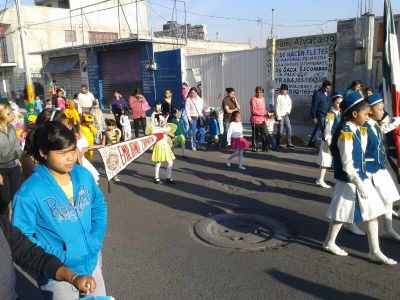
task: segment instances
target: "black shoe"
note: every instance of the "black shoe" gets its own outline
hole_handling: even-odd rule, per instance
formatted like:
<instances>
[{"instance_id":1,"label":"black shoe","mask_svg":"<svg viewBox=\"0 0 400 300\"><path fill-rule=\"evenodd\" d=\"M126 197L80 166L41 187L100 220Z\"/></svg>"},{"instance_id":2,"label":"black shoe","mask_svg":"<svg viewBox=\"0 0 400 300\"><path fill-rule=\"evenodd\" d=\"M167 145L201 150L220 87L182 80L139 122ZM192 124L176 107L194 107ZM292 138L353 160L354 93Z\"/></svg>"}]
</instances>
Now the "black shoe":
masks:
<instances>
[{"instance_id":1,"label":"black shoe","mask_svg":"<svg viewBox=\"0 0 400 300\"><path fill-rule=\"evenodd\" d=\"M268 152L270 150L268 148L264 148L263 150L262 148L262 152Z\"/></svg>"},{"instance_id":2,"label":"black shoe","mask_svg":"<svg viewBox=\"0 0 400 300\"><path fill-rule=\"evenodd\" d=\"M176 184L176 183L172 178L168 178L164 181L168 184Z\"/></svg>"},{"instance_id":3,"label":"black shoe","mask_svg":"<svg viewBox=\"0 0 400 300\"><path fill-rule=\"evenodd\" d=\"M315 148L316 146L315 142L311 142L313 143L308 143L307 147L311 148Z\"/></svg>"},{"instance_id":4,"label":"black shoe","mask_svg":"<svg viewBox=\"0 0 400 300\"><path fill-rule=\"evenodd\" d=\"M296 147L292 144L287 144L287 148L294 148Z\"/></svg>"},{"instance_id":5,"label":"black shoe","mask_svg":"<svg viewBox=\"0 0 400 300\"><path fill-rule=\"evenodd\" d=\"M256 147L252 147L252 150L250 151L254 152L258 152L258 149Z\"/></svg>"},{"instance_id":6,"label":"black shoe","mask_svg":"<svg viewBox=\"0 0 400 300\"><path fill-rule=\"evenodd\" d=\"M161 182L162 181L158 178L154 178L154 183L156 184L160 184Z\"/></svg>"}]
</instances>

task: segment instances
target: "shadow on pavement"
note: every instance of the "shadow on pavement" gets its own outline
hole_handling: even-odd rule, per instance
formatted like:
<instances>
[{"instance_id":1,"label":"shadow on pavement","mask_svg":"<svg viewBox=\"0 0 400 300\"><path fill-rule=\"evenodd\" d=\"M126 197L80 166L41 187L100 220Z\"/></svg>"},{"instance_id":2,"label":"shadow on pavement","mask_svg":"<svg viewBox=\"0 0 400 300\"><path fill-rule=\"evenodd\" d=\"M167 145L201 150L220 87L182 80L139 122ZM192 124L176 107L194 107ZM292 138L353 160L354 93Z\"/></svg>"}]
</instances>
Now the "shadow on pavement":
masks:
<instances>
[{"instance_id":1,"label":"shadow on pavement","mask_svg":"<svg viewBox=\"0 0 400 300\"><path fill-rule=\"evenodd\" d=\"M275 269L271 269L264 272L274 279L283 284L297 290L307 294L313 297L324 299L366 299L379 299L377 298L371 297L363 294L343 291L317 283L312 282L308 280L295 276L285 273Z\"/></svg>"}]
</instances>

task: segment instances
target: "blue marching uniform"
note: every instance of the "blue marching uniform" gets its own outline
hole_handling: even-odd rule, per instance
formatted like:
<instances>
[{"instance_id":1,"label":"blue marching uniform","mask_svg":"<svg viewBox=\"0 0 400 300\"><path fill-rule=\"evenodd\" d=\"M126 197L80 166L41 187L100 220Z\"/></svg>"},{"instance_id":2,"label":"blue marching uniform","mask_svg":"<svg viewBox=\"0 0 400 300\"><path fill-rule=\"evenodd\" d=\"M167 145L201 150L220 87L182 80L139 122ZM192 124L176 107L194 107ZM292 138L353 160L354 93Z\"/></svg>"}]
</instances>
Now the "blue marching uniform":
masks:
<instances>
[{"instance_id":1,"label":"blue marching uniform","mask_svg":"<svg viewBox=\"0 0 400 300\"><path fill-rule=\"evenodd\" d=\"M400 199L400 196L396 186L392 178L386 168L386 156L384 146L384 141L383 130L379 124L371 119L364 125L368 130L368 143L365 156L366 156L366 169L379 195L384 203L392 203Z\"/></svg>"},{"instance_id":2,"label":"blue marching uniform","mask_svg":"<svg viewBox=\"0 0 400 300\"><path fill-rule=\"evenodd\" d=\"M328 211L328 218L339 222L352 223L371 220L385 213L386 210L379 196L367 174L365 155L368 139L368 129L365 127L359 127L351 122L347 122L342 129L337 144L337 148L333 155L335 186L331 204ZM365 193L369 197L366 199L361 197L357 191L356 184L361 185Z\"/></svg>"},{"instance_id":3,"label":"blue marching uniform","mask_svg":"<svg viewBox=\"0 0 400 300\"><path fill-rule=\"evenodd\" d=\"M332 156L329 148L331 144L332 137L335 133L336 129L340 122L340 111L336 111L331 106L326 115L325 126L324 136L321 144L317 162L321 167L329 168L332 164Z\"/></svg>"}]
</instances>

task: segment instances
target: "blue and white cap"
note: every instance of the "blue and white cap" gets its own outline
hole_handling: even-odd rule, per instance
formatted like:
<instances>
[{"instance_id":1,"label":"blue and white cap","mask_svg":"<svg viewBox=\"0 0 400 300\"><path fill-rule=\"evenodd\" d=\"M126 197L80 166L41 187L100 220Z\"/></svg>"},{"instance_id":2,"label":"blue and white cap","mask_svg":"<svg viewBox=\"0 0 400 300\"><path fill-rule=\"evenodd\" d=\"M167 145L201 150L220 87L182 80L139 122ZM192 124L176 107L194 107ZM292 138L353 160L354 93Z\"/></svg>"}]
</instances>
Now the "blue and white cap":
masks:
<instances>
[{"instance_id":1,"label":"blue and white cap","mask_svg":"<svg viewBox=\"0 0 400 300\"><path fill-rule=\"evenodd\" d=\"M343 109L343 113L346 113L347 111L358 103L364 100L364 98L361 94L360 92L354 92L345 96L343 103L342 101Z\"/></svg>"},{"instance_id":2,"label":"blue and white cap","mask_svg":"<svg viewBox=\"0 0 400 300\"><path fill-rule=\"evenodd\" d=\"M370 106L372 106L380 102L384 102L383 101L381 94L378 92L373 93L372 95L368 96L366 100Z\"/></svg>"},{"instance_id":3,"label":"blue and white cap","mask_svg":"<svg viewBox=\"0 0 400 300\"><path fill-rule=\"evenodd\" d=\"M339 98L343 98L343 94L339 92L334 92L333 94L332 92L331 99L330 97L331 102L335 100L335 99L341 97Z\"/></svg>"}]
</instances>

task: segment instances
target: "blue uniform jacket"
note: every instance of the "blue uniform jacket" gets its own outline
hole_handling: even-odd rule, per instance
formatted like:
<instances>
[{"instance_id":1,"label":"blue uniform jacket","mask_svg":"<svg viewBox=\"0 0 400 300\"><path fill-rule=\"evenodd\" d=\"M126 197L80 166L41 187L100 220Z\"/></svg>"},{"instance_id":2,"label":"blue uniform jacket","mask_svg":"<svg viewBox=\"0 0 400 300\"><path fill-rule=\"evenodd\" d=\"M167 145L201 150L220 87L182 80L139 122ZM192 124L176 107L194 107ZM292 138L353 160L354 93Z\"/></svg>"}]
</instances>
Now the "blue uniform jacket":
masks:
<instances>
[{"instance_id":1,"label":"blue uniform jacket","mask_svg":"<svg viewBox=\"0 0 400 300\"><path fill-rule=\"evenodd\" d=\"M372 173L376 173L380 169L385 169L386 163L386 158L385 153L383 136L382 131L379 125L375 121L377 134L373 131L372 126L374 126L370 122L366 122L364 126L368 128L368 140L367 147L365 155L366 159L366 168L368 172Z\"/></svg>"},{"instance_id":2,"label":"blue uniform jacket","mask_svg":"<svg viewBox=\"0 0 400 300\"><path fill-rule=\"evenodd\" d=\"M363 152L361 141L361 133L362 132L358 131L358 136L354 133L353 133L348 125L343 126L343 127L339 138L344 140L351 141L353 145L352 155L353 165L357 172L361 180L365 180L367 177L366 173L365 160L365 155ZM343 170L343 163L341 158L339 149L333 152L334 178L341 181L349 183L351 182L349 175ZM365 127L361 130L368 131ZM363 133L366 134L366 132Z\"/></svg>"},{"instance_id":3,"label":"blue uniform jacket","mask_svg":"<svg viewBox=\"0 0 400 300\"><path fill-rule=\"evenodd\" d=\"M66 265L78 274L92 274L97 264L99 253L102 247L106 231L107 219L107 206L103 195L89 171L79 165L75 165L70 173L71 179L73 184L74 202L73 206L46 166L41 164L35 168L34 172L23 184L14 198L12 223L22 231L29 239L47 252L56 256Z\"/></svg>"}]
</instances>

